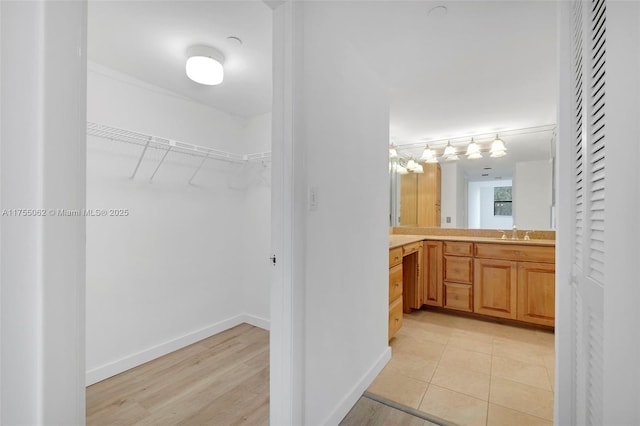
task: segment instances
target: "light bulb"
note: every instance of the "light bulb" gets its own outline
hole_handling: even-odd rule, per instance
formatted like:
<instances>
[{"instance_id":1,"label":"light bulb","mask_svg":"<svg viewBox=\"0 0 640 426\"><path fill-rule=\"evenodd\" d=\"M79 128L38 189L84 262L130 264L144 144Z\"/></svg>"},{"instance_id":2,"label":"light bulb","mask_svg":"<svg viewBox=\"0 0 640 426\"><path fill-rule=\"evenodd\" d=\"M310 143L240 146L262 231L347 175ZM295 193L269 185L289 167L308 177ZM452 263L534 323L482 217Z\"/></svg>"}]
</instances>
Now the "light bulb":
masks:
<instances>
[{"instance_id":1,"label":"light bulb","mask_svg":"<svg viewBox=\"0 0 640 426\"><path fill-rule=\"evenodd\" d=\"M506 148L504 143L502 139L500 139L498 135L496 135L496 139L492 142L490 153L491 151L491 157L501 157L506 155Z\"/></svg>"},{"instance_id":2,"label":"light bulb","mask_svg":"<svg viewBox=\"0 0 640 426\"><path fill-rule=\"evenodd\" d=\"M418 165L414 160L412 157L407 163L407 167L406 165L407 170L411 171L415 171L415 170L418 166Z\"/></svg>"},{"instance_id":3,"label":"light bulb","mask_svg":"<svg viewBox=\"0 0 640 426\"><path fill-rule=\"evenodd\" d=\"M398 158L398 155L396 147L393 145L392 144L389 148L389 157L392 158Z\"/></svg>"},{"instance_id":4,"label":"light bulb","mask_svg":"<svg viewBox=\"0 0 640 426\"><path fill-rule=\"evenodd\" d=\"M478 144L472 138L467 148L466 155L468 159L478 159L482 158L482 154L480 152L480 148Z\"/></svg>"},{"instance_id":5,"label":"light bulb","mask_svg":"<svg viewBox=\"0 0 640 426\"><path fill-rule=\"evenodd\" d=\"M426 146L421 157L421 159L427 161L427 162L435 157L433 150L427 145Z\"/></svg>"}]
</instances>

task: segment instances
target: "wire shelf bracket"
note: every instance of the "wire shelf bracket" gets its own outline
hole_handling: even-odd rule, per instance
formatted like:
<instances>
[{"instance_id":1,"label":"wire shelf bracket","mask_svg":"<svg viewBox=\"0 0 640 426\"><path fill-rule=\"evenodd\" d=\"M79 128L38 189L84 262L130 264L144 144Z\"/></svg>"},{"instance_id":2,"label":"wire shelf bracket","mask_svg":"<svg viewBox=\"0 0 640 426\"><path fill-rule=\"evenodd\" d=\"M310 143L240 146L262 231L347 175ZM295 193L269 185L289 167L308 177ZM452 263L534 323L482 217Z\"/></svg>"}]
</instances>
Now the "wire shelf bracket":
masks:
<instances>
[{"instance_id":1,"label":"wire shelf bracket","mask_svg":"<svg viewBox=\"0 0 640 426\"><path fill-rule=\"evenodd\" d=\"M93 136L107 140L128 143L143 147L130 179L134 179L136 176L149 148L158 149L165 151L149 179L151 183L170 152L194 156L202 159L187 183L191 184L207 160L216 160L236 164L259 163L264 165L271 161L271 153L267 152L247 154L238 154L178 141L160 137L108 126L93 122L87 122L87 135Z\"/></svg>"}]
</instances>

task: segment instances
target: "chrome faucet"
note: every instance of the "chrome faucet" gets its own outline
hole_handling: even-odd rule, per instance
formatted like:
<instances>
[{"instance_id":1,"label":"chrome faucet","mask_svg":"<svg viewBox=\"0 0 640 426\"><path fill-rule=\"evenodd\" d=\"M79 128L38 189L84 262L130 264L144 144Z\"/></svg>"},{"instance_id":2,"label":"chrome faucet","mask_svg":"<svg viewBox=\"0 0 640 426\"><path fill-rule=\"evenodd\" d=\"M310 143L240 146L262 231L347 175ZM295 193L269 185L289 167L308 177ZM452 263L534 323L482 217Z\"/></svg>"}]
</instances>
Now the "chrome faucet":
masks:
<instances>
[{"instance_id":1,"label":"chrome faucet","mask_svg":"<svg viewBox=\"0 0 640 426\"><path fill-rule=\"evenodd\" d=\"M518 238L517 229L516 225L513 225L512 231L512 235L511 239L513 240L517 240Z\"/></svg>"}]
</instances>

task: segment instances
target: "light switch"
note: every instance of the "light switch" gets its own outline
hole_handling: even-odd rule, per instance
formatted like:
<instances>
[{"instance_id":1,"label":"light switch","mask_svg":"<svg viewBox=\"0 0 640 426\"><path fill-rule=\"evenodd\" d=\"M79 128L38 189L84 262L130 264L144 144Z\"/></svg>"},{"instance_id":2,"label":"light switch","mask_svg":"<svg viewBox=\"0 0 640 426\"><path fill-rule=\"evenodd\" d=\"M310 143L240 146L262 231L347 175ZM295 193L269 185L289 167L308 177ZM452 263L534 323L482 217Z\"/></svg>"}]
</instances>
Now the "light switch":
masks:
<instances>
[{"instance_id":1,"label":"light switch","mask_svg":"<svg viewBox=\"0 0 640 426\"><path fill-rule=\"evenodd\" d=\"M318 206L318 188L316 187L311 187L309 190L309 210L312 211L316 211Z\"/></svg>"},{"instance_id":2,"label":"light switch","mask_svg":"<svg viewBox=\"0 0 640 426\"><path fill-rule=\"evenodd\" d=\"M448 216L446 218L446 223L451 223L451 218L452 217Z\"/></svg>"}]
</instances>

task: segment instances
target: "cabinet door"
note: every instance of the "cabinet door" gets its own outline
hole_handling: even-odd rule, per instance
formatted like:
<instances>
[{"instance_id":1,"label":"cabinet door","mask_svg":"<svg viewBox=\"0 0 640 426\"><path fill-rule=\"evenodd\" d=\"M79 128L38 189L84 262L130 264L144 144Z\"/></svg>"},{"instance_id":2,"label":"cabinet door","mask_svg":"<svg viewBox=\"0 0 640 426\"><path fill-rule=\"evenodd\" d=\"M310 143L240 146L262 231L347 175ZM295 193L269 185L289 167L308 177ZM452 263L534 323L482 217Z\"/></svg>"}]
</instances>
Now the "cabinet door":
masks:
<instances>
[{"instance_id":1,"label":"cabinet door","mask_svg":"<svg viewBox=\"0 0 640 426\"><path fill-rule=\"evenodd\" d=\"M417 174L411 172L410 174L402 175L400 181L401 181L400 192L400 225L418 225L418 181Z\"/></svg>"},{"instance_id":2,"label":"cabinet door","mask_svg":"<svg viewBox=\"0 0 640 426\"><path fill-rule=\"evenodd\" d=\"M389 269L389 304L402 296L403 284L403 276L402 263Z\"/></svg>"},{"instance_id":3,"label":"cabinet door","mask_svg":"<svg viewBox=\"0 0 640 426\"><path fill-rule=\"evenodd\" d=\"M388 339L390 340L402 326L403 319L403 315L402 298L398 298L397 300L392 303L389 307Z\"/></svg>"},{"instance_id":4,"label":"cabinet door","mask_svg":"<svg viewBox=\"0 0 640 426\"><path fill-rule=\"evenodd\" d=\"M427 305L443 307L443 289L442 272L443 268L442 261L442 253L443 243L439 241L425 241L423 248L423 303Z\"/></svg>"},{"instance_id":5,"label":"cabinet door","mask_svg":"<svg viewBox=\"0 0 640 426\"><path fill-rule=\"evenodd\" d=\"M516 314L517 302L516 298L517 286L517 262L501 260L481 259L476 259L474 266L474 312L503 318L516 319Z\"/></svg>"},{"instance_id":6,"label":"cabinet door","mask_svg":"<svg viewBox=\"0 0 640 426\"><path fill-rule=\"evenodd\" d=\"M411 312L411 309L420 309L423 303L422 299L423 295L422 268L423 270L423 253L422 244L420 244L417 251L403 257L403 308L405 313Z\"/></svg>"},{"instance_id":7,"label":"cabinet door","mask_svg":"<svg viewBox=\"0 0 640 426\"><path fill-rule=\"evenodd\" d=\"M417 220L418 226L423 226L427 227L440 226L440 194L441 190L440 171L440 165L436 163L429 164L425 163L423 166L424 172L418 175L418 184Z\"/></svg>"},{"instance_id":8,"label":"cabinet door","mask_svg":"<svg viewBox=\"0 0 640 426\"><path fill-rule=\"evenodd\" d=\"M517 319L528 322L543 325L554 326L555 320L555 265L542 263L520 262L518 265L518 294Z\"/></svg>"}]
</instances>

